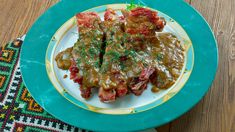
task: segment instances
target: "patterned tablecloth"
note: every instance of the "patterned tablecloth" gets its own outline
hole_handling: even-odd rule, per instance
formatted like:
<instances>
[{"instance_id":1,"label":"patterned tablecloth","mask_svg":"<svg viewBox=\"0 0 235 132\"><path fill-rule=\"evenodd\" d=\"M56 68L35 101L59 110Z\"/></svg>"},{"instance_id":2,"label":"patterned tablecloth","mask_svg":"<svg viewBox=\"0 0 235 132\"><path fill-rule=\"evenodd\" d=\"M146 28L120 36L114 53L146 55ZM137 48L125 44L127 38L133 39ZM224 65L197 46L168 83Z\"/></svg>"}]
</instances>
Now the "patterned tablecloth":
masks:
<instances>
[{"instance_id":1,"label":"patterned tablecloth","mask_svg":"<svg viewBox=\"0 0 235 132\"><path fill-rule=\"evenodd\" d=\"M28 132L34 131L38 132L38 131L42 132L55 131L86 131L69 125L55 118L38 105L31 96L27 89L22 81L22 78L19 65L19 55L21 50L21 46L23 41L21 39L17 39L11 42L10 42L4 47L0 47L0 132L15 131L30 131Z\"/></svg>"}]
</instances>

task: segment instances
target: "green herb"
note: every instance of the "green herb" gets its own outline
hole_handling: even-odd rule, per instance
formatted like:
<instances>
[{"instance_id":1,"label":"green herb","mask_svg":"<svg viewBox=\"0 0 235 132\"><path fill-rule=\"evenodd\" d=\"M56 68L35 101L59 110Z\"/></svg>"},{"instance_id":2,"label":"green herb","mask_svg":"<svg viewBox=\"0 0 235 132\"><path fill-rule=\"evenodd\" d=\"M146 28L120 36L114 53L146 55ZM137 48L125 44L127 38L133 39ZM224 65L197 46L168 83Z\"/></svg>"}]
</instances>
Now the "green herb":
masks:
<instances>
[{"instance_id":1,"label":"green herb","mask_svg":"<svg viewBox=\"0 0 235 132\"><path fill-rule=\"evenodd\" d=\"M115 27L110 29L112 30L110 32L112 36L117 32L117 29Z\"/></svg>"},{"instance_id":2,"label":"green herb","mask_svg":"<svg viewBox=\"0 0 235 132\"><path fill-rule=\"evenodd\" d=\"M85 47L85 43L80 41L81 45L80 57L82 58L79 58L84 60L87 59L88 53L86 51ZM86 64L90 65L90 62L89 61L85 61Z\"/></svg>"},{"instance_id":3,"label":"green herb","mask_svg":"<svg viewBox=\"0 0 235 132\"><path fill-rule=\"evenodd\" d=\"M159 53L157 55L157 59L158 61L162 61L163 57L164 57L163 54Z\"/></svg>"},{"instance_id":4,"label":"green herb","mask_svg":"<svg viewBox=\"0 0 235 132\"><path fill-rule=\"evenodd\" d=\"M81 59L77 59L76 62L76 64L80 70L81 68Z\"/></svg>"},{"instance_id":5,"label":"green herb","mask_svg":"<svg viewBox=\"0 0 235 132\"><path fill-rule=\"evenodd\" d=\"M131 10L138 7L144 7L144 5L140 4L140 2L137 3L139 4L134 4L135 0L131 0L130 5L128 5L126 9L129 10Z\"/></svg>"},{"instance_id":6,"label":"green herb","mask_svg":"<svg viewBox=\"0 0 235 132\"><path fill-rule=\"evenodd\" d=\"M98 68L100 67L100 63L99 60L96 60L94 64L95 67Z\"/></svg>"},{"instance_id":7,"label":"green herb","mask_svg":"<svg viewBox=\"0 0 235 132\"><path fill-rule=\"evenodd\" d=\"M108 68L108 61L105 61L102 65L100 72L101 70L101 74L102 73L106 72Z\"/></svg>"},{"instance_id":8,"label":"green herb","mask_svg":"<svg viewBox=\"0 0 235 132\"><path fill-rule=\"evenodd\" d=\"M96 31L95 29L94 34L95 37L101 34L101 31L97 30Z\"/></svg>"},{"instance_id":9,"label":"green herb","mask_svg":"<svg viewBox=\"0 0 235 132\"><path fill-rule=\"evenodd\" d=\"M112 57L112 58L119 59L121 55L119 54L121 53L111 50L107 52L106 55L108 55Z\"/></svg>"},{"instance_id":10,"label":"green herb","mask_svg":"<svg viewBox=\"0 0 235 132\"><path fill-rule=\"evenodd\" d=\"M119 37L115 38L118 40L116 41L121 41L122 37L117 36Z\"/></svg>"},{"instance_id":11,"label":"green herb","mask_svg":"<svg viewBox=\"0 0 235 132\"><path fill-rule=\"evenodd\" d=\"M99 54L99 52L96 48L92 47L88 49L88 52L91 58L92 57L93 58Z\"/></svg>"},{"instance_id":12,"label":"green herb","mask_svg":"<svg viewBox=\"0 0 235 132\"><path fill-rule=\"evenodd\" d=\"M98 48L99 48L101 43L100 44L100 40L99 42L96 37L93 37L91 42L92 44L93 45L97 47Z\"/></svg>"},{"instance_id":13,"label":"green herb","mask_svg":"<svg viewBox=\"0 0 235 132\"><path fill-rule=\"evenodd\" d=\"M136 52L134 50L130 50L129 55L133 57L134 59L136 56Z\"/></svg>"},{"instance_id":14,"label":"green herb","mask_svg":"<svg viewBox=\"0 0 235 132\"><path fill-rule=\"evenodd\" d=\"M137 55L137 54L135 50L125 50L124 53L125 56L129 56L133 58L136 63L137 61L136 57Z\"/></svg>"},{"instance_id":15,"label":"green herb","mask_svg":"<svg viewBox=\"0 0 235 132\"><path fill-rule=\"evenodd\" d=\"M120 61L120 64L121 70L124 70L125 66L124 62L122 61Z\"/></svg>"},{"instance_id":16,"label":"green herb","mask_svg":"<svg viewBox=\"0 0 235 132\"><path fill-rule=\"evenodd\" d=\"M161 84L159 85L163 85L164 83L163 79L159 76L157 76L157 82Z\"/></svg>"},{"instance_id":17,"label":"green herb","mask_svg":"<svg viewBox=\"0 0 235 132\"><path fill-rule=\"evenodd\" d=\"M116 63L117 61L118 63L121 56L121 54L120 53L116 51L111 50L107 52L106 51L105 56L109 56L110 58L109 62L107 59L105 59L103 64L102 65L101 71L103 74L106 70L107 72L107 69L109 65L110 62L111 64L115 62Z\"/></svg>"},{"instance_id":18,"label":"green herb","mask_svg":"<svg viewBox=\"0 0 235 132\"><path fill-rule=\"evenodd\" d=\"M85 45L82 41L82 45L81 49L82 47L81 53L80 53L82 58L85 58L86 56Z\"/></svg>"},{"instance_id":19,"label":"green herb","mask_svg":"<svg viewBox=\"0 0 235 132\"><path fill-rule=\"evenodd\" d=\"M106 46L107 46L113 43L113 39L111 38L112 39L107 39L106 42Z\"/></svg>"},{"instance_id":20,"label":"green herb","mask_svg":"<svg viewBox=\"0 0 235 132\"><path fill-rule=\"evenodd\" d=\"M123 36L123 42L126 43L128 41L129 35L130 34L124 33Z\"/></svg>"}]
</instances>

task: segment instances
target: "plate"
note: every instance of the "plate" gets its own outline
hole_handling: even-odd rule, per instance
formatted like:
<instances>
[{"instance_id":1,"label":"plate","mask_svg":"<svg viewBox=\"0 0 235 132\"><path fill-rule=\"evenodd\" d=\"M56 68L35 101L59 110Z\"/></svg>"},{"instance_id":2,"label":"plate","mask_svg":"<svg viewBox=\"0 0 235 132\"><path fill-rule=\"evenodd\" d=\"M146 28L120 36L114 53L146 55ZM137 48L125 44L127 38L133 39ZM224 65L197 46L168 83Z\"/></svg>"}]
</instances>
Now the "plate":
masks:
<instances>
[{"instance_id":1,"label":"plate","mask_svg":"<svg viewBox=\"0 0 235 132\"><path fill-rule=\"evenodd\" d=\"M90 101L85 100L80 97L78 87L70 79L63 79L64 71L58 70L55 63L54 58L57 53L66 48L73 45L77 38L76 27L74 15L79 12L90 11L97 11L101 17L107 7L111 7L118 10L125 7L128 1L119 0L87 1L87 2L67 0L62 0L46 12L37 20L28 33L23 45L20 60L20 65L24 81L29 91L36 101L47 111L59 119L72 125L82 128L99 131L130 131L146 129L164 124L176 118L184 113L194 106L204 95L208 90L214 78L218 63L218 52L215 38L210 28L201 15L186 3L180 0L157 0L153 2L145 0L141 1L141 4L158 11L160 16L165 17L168 23L164 32L171 32L177 36L186 49L185 55L186 59L183 72L175 84L167 90L154 94L150 92L150 87L142 96L138 97L131 95L118 99L114 104L105 104L100 102L95 94ZM119 127L125 125L125 127Z\"/></svg>"},{"instance_id":2,"label":"plate","mask_svg":"<svg viewBox=\"0 0 235 132\"><path fill-rule=\"evenodd\" d=\"M173 86L166 90L161 90L157 93L150 92L153 85L149 84L147 90L140 96L135 96L133 93L121 98L118 98L115 102L111 103L104 103L100 102L98 95L98 90L96 89L93 90L94 95L88 100L83 99L80 94L79 85L74 82L68 78L64 79L64 75L70 75L69 71L61 70L58 68L55 59L56 55L60 52L74 45L78 38L78 34L76 21L76 17L73 17L64 23L56 32L52 37L51 41L50 41L46 51L46 66L47 72L52 83L58 92L69 101L79 107L95 112L109 114L132 114L148 110L157 106L165 102L175 95L181 89L188 79L190 75L193 68L194 58L194 53L192 43L189 37L182 27L174 20L165 14L157 10L159 16L165 18L167 24L162 32L169 32L174 34L180 40L181 44L185 49L185 62L182 70L181 75ZM102 20L106 9L111 8L115 10L120 16L121 14L120 9L126 9L128 5L126 4L110 4L92 8L85 11L86 12L97 12Z\"/></svg>"}]
</instances>

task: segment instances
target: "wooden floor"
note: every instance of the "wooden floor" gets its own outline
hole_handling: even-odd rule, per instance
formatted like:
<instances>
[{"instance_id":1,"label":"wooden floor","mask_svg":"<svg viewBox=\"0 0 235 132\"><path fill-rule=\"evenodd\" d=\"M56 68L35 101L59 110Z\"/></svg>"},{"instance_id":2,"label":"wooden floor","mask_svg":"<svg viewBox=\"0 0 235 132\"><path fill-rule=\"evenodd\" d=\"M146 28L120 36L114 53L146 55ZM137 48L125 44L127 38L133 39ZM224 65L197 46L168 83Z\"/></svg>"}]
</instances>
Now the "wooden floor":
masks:
<instances>
[{"instance_id":1,"label":"wooden floor","mask_svg":"<svg viewBox=\"0 0 235 132\"><path fill-rule=\"evenodd\" d=\"M187 2L197 9L204 16L211 26L214 32L218 42L219 52L219 59L220 57L219 67L216 78L210 90L203 100L191 110L178 119L157 129L160 132L235 132L235 0L187 0ZM0 5L0 45L3 45L9 41L13 39L26 33L36 19L48 8L57 2L57 0L1 0Z\"/></svg>"}]
</instances>

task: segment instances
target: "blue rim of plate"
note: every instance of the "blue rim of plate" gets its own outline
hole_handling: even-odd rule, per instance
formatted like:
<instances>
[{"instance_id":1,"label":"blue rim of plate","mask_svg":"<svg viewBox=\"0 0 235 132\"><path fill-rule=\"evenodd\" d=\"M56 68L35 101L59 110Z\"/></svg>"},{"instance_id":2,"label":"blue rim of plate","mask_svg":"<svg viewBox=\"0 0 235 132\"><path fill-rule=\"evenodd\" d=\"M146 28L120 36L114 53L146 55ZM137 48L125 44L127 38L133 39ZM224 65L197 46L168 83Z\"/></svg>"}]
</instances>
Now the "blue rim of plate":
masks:
<instances>
[{"instance_id":1,"label":"blue rim of plate","mask_svg":"<svg viewBox=\"0 0 235 132\"><path fill-rule=\"evenodd\" d=\"M23 44L20 59L20 66L22 73L24 82L30 93L40 106L57 118L65 122L78 127L90 130L101 131L130 131L141 130L162 125L175 119L190 109L201 100L210 87L217 71L218 63L218 52L217 43L209 25L201 15L194 9L182 0L154 0L156 1L141 0L141 3L149 7L160 11L166 14L178 22L182 26L189 36L193 44L194 50L194 68L189 79L182 89L173 97L166 102L154 108L140 113L124 115L112 115L96 113L79 108L72 104L60 95L54 88L47 75L45 61L45 56L47 47L52 37L59 27L77 13L98 6L110 4L125 4L129 2L124 0L111 0L93 1L89 0L83 1L62 0L43 14L34 24L28 33Z\"/></svg>"}]
</instances>

